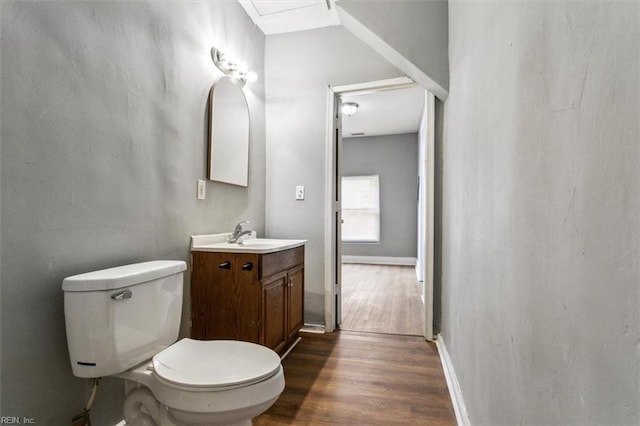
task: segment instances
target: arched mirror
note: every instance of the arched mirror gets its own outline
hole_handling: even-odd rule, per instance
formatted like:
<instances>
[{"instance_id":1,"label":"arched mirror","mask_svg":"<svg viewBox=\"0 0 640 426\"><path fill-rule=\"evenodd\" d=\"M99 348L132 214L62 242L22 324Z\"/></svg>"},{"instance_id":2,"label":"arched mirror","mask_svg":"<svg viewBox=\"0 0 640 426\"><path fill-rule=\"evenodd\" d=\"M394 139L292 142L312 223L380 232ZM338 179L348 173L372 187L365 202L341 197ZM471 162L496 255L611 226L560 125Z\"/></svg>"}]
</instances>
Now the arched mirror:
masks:
<instances>
[{"instance_id":1,"label":"arched mirror","mask_svg":"<svg viewBox=\"0 0 640 426\"><path fill-rule=\"evenodd\" d=\"M242 89L230 77L221 77L212 87L210 95L208 178L212 180L247 187L248 183L249 141L249 130L250 126L248 105Z\"/></svg>"}]
</instances>

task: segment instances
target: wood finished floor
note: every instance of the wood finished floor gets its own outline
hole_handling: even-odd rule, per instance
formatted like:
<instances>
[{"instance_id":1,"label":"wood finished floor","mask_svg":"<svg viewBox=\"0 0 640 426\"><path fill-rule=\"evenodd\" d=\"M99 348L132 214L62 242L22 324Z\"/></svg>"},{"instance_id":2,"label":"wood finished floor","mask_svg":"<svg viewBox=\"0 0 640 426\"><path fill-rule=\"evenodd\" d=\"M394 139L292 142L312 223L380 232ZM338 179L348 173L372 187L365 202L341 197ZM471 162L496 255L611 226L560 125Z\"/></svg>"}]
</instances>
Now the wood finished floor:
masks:
<instances>
[{"instance_id":1,"label":"wood finished floor","mask_svg":"<svg viewBox=\"0 0 640 426\"><path fill-rule=\"evenodd\" d=\"M435 344L424 341L423 337L340 331L333 333L323 334L301 333L302 340L283 361L286 384L284 392L271 408L252 422L256 425L455 425L455 416Z\"/></svg>"},{"instance_id":2,"label":"wood finished floor","mask_svg":"<svg viewBox=\"0 0 640 426\"><path fill-rule=\"evenodd\" d=\"M410 266L401 266L358 264L342 264L342 322L339 327L343 330L347 330L394 334L419 335L424 335L423 328L424 307L421 300L422 284L417 280L415 268Z\"/></svg>"}]
</instances>

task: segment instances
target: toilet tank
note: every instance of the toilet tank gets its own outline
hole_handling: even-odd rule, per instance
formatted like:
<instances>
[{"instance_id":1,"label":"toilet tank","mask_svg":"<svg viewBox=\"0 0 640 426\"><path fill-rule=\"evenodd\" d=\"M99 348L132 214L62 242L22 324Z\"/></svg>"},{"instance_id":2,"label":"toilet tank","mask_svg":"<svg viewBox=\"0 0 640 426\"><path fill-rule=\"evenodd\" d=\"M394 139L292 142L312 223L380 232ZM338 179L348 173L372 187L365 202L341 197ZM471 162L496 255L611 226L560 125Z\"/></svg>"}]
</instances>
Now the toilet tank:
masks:
<instances>
[{"instance_id":1,"label":"toilet tank","mask_svg":"<svg viewBox=\"0 0 640 426\"><path fill-rule=\"evenodd\" d=\"M183 287L183 271L187 269L184 261L152 261L96 271L65 278L63 282L65 318L68 346L73 373L77 377L91 378L107 376L120 373L148 359L177 340L181 316Z\"/></svg>"}]
</instances>

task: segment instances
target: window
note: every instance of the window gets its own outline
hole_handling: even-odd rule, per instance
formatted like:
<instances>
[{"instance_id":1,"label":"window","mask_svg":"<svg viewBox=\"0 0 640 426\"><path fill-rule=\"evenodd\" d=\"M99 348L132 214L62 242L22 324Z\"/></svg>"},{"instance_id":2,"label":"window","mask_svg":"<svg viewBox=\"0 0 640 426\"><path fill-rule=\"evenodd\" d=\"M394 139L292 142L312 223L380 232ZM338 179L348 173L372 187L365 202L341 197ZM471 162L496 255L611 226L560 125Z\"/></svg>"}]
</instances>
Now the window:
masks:
<instances>
[{"instance_id":1,"label":"window","mask_svg":"<svg viewBox=\"0 0 640 426\"><path fill-rule=\"evenodd\" d=\"M342 178L342 216L343 220L342 231L342 242L379 242L380 228L379 183L379 175L373 175L371 176L351 176Z\"/></svg>"}]
</instances>

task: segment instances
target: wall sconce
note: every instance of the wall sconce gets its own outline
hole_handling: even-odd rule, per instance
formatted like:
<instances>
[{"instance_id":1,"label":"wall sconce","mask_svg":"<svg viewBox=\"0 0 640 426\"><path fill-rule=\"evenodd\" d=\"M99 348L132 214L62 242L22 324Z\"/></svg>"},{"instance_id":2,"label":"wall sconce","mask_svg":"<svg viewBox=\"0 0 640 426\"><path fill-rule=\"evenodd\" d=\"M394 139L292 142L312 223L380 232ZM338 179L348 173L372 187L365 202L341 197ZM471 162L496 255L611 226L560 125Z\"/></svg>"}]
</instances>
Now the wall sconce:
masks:
<instances>
[{"instance_id":1,"label":"wall sconce","mask_svg":"<svg viewBox=\"0 0 640 426\"><path fill-rule=\"evenodd\" d=\"M347 116L353 116L356 112L359 106L357 103L352 102L342 103L341 109L342 113Z\"/></svg>"},{"instance_id":2,"label":"wall sconce","mask_svg":"<svg viewBox=\"0 0 640 426\"><path fill-rule=\"evenodd\" d=\"M223 72L226 75L232 78L239 86L244 87L247 82L253 83L253 82L257 81L258 77L257 73L247 70L246 64L237 64L221 51L214 47L211 47L211 56L213 61L217 68Z\"/></svg>"}]
</instances>

